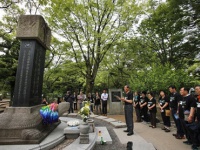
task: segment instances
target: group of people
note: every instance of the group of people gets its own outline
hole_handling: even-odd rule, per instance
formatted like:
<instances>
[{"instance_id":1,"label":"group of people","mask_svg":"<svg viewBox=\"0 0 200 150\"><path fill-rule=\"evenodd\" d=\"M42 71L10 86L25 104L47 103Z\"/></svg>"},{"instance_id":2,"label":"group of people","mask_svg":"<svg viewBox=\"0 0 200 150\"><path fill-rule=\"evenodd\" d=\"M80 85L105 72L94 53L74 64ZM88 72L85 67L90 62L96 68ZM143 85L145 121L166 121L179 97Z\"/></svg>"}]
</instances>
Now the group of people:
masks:
<instances>
[{"instance_id":1,"label":"group of people","mask_svg":"<svg viewBox=\"0 0 200 150\"><path fill-rule=\"evenodd\" d=\"M69 113L73 113L74 111L74 109L80 110L83 107L82 104L83 101L90 101L90 111L95 113L96 114L101 114L105 116L107 115L107 109L108 93L107 94L106 90L103 90L102 94L99 94L99 92L97 92L94 94L88 93L87 96L81 90L80 93L78 95L74 92L75 93L71 94L71 91L67 91L63 98L64 100L65 101L70 103L70 107L68 111Z\"/></svg>"},{"instance_id":2,"label":"group of people","mask_svg":"<svg viewBox=\"0 0 200 150\"><path fill-rule=\"evenodd\" d=\"M198 149L198 146L200 146L200 85L195 87L195 94L190 94L190 88L184 87L180 88L179 93L173 85L169 86L169 90L170 94L168 96L164 90L160 90L158 100L156 100L153 93L144 91L140 93L135 91L134 95L130 90L128 85L124 86L125 97L119 99L124 102L125 106L124 105L125 113L125 118L127 126L127 130L124 130L124 132L128 132L127 136L134 135L133 129L134 125L133 120L133 108L135 108L136 115L137 119L136 122L141 122L142 120L148 122L150 121L150 125L151 129L156 128L156 114L158 110L161 114L164 126L161 128L166 132L170 132L170 127L171 125L170 118L171 115L176 125L177 131L173 136L177 139L187 139L183 143L189 145L193 145L190 147L194 150Z\"/></svg>"},{"instance_id":3,"label":"group of people","mask_svg":"<svg viewBox=\"0 0 200 150\"><path fill-rule=\"evenodd\" d=\"M164 127L160 128L166 132L170 132L171 123L170 118L171 116L176 124L177 132L173 136L177 139L188 139L182 143L192 145L192 150L197 150L200 145L200 85L195 86L195 94L190 94L190 89L186 87L181 87L179 93L174 85L169 86L169 96L164 90L160 90L158 99L157 100L152 92L148 92L144 91L140 92L136 92L133 94L128 85L124 85L124 91L125 97L118 97L118 99L124 102L125 122L126 120L127 129L123 132L128 132L127 135L130 136L134 134L133 128L134 130L133 111L135 107L136 117L137 118L136 122L141 122L143 121L150 122L150 126L152 129L156 128L156 124L157 120L156 117L157 111L160 113L163 121L163 126ZM91 102L90 111L95 111L96 114L101 114L105 116L107 115L107 109L108 93L104 89L102 95L97 92L93 95L89 92L87 96L80 91L79 95L73 94L68 90L66 94L63 99L67 102L69 102L70 106L69 113L74 111L74 103L78 104L77 105L77 109L79 110L83 107L82 102L86 100ZM44 100L43 103L47 103Z\"/></svg>"}]
</instances>

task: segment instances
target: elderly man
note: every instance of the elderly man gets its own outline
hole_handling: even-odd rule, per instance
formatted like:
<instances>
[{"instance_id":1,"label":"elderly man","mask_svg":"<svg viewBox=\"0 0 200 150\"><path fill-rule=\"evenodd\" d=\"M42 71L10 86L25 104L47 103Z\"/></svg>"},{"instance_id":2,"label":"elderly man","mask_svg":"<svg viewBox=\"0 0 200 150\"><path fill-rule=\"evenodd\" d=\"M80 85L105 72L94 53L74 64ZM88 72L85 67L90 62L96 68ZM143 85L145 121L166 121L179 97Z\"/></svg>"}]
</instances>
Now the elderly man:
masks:
<instances>
[{"instance_id":1,"label":"elderly man","mask_svg":"<svg viewBox=\"0 0 200 150\"><path fill-rule=\"evenodd\" d=\"M127 85L124 86L125 97L123 98L118 98L125 103L124 109L125 111L125 117L127 128L128 129L123 131L125 132L128 132L127 136L130 136L134 134L133 130L134 126L133 121L133 94L130 90L129 86Z\"/></svg>"},{"instance_id":2,"label":"elderly man","mask_svg":"<svg viewBox=\"0 0 200 150\"><path fill-rule=\"evenodd\" d=\"M179 109L178 109L180 121L187 139L187 141L182 142L189 145L193 144L192 143L192 139L190 138L192 138L190 134L190 130L189 132L187 125L194 122L195 111L196 105L196 101L194 97L189 94L189 88L183 87L180 89L180 94L181 94L183 98L182 99L179 103Z\"/></svg>"}]
</instances>

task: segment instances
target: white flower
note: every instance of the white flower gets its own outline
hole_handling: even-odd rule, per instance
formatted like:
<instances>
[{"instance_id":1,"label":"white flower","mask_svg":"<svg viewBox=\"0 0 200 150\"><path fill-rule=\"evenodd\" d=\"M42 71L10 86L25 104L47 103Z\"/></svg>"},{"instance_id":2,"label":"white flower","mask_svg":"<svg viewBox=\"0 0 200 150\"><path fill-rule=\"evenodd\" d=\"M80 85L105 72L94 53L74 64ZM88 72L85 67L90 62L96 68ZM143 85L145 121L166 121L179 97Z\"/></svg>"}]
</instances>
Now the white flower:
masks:
<instances>
[{"instance_id":1,"label":"white flower","mask_svg":"<svg viewBox=\"0 0 200 150\"><path fill-rule=\"evenodd\" d=\"M68 121L67 124L69 126L77 126L81 123L77 120L70 120L72 121Z\"/></svg>"}]
</instances>

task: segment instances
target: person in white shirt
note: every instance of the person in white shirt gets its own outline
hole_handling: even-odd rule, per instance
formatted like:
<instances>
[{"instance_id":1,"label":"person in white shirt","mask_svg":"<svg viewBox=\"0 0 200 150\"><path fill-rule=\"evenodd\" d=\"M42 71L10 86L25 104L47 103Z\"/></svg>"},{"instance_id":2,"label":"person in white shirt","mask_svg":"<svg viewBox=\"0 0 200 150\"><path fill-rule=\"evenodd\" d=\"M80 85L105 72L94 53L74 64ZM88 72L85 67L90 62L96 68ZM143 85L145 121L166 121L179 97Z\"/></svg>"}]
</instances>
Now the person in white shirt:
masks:
<instances>
[{"instance_id":1,"label":"person in white shirt","mask_svg":"<svg viewBox=\"0 0 200 150\"><path fill-rule=\"evenodd\" d=\"M101 94L102 106L102 114L105 116L107 116L107 103L108 97L108 93L106 93L106 90L103 90L103 93Z\"/></svg>"}]
</instances>

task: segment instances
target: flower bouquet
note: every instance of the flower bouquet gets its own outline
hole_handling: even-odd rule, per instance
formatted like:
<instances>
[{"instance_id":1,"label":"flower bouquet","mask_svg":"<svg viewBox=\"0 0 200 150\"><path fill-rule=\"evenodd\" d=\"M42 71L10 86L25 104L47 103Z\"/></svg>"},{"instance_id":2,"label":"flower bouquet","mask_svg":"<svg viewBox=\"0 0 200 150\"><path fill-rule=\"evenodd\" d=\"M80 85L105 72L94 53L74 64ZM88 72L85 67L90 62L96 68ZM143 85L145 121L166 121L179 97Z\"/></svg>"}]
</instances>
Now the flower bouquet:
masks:
<instances>
[{"instance_id":1,"label":"flower bouquet","mask_svg":"<svg viewBox=\"0 0 200 150\"><path fill-rule=\"evenodd\" d=\"M58 117L59 119L57 108L58 110L58 104L54 103L51 104L46 106L43 106L40 110L40 114L43 120L43 123L46 124L51 124L58 121Z\"/></svg>"},{"instance_id":2,"label":"flower bouquet","mask_svg":"<svg viewBox=\"0 0 200 150\"><path fill-rule=\"evenodd\" d=\"M89 117L90 111L90 102L88 101L84 101L83 104L83 106L78 113L79 114L80 114L83 120L83 122L86 122Z\"/></svg>"}]
</instances>

